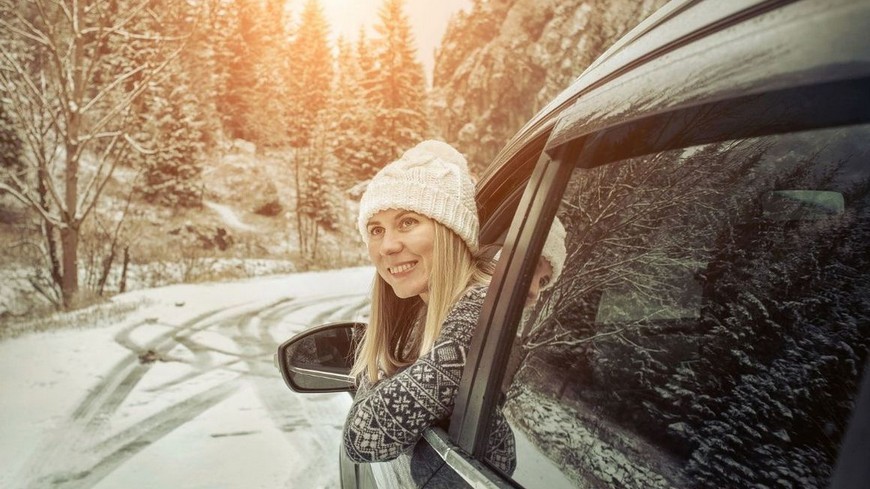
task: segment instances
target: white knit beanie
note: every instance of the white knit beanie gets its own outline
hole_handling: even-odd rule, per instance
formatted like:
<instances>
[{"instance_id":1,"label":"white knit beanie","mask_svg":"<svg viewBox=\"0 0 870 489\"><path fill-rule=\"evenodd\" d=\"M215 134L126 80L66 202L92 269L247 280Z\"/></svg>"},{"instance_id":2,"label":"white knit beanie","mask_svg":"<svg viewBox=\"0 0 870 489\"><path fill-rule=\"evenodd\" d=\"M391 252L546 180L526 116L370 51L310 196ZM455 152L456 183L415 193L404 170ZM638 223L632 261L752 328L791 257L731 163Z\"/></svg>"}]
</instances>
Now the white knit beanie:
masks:
<instances>
[{"instance_id":1,"label":"white knit beanie","mask_svg":"<svg viewBox=\"0 0 870 489\"><path fill-rule=\"evenodd\" d=\"M426 216L441 223L456 233L473 252L477 251L479 226L475 196L475 189L464 157L451 146L441 141L427 140L406 151L399 159L385 166L370 181L360 201L358 227L364 242L368 243L367 223L372 216L381 211L389 209L409 210Z\"/></svg>"},{"instance_id":2,"label":"white knit beanie","mask_svg":"<svg viewBox=\"0 0 870 489\"><path fill-rule=\"evenodd\" d=\"M540 255L549 262L553 270L552 278L550 284L554 283L558 278L562 272L567 253L565 242L567 233L562 223L558 218L555 217Z\"/></svg>"}]
</instances>

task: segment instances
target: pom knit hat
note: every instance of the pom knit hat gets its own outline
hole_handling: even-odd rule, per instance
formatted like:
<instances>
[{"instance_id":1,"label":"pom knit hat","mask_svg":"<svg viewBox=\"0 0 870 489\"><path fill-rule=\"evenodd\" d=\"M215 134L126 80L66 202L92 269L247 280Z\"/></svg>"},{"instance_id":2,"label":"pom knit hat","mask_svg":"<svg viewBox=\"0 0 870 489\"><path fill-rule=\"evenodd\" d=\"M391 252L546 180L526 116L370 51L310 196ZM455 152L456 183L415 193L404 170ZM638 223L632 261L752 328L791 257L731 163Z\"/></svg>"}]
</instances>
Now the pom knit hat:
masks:
<instances>
[{"instance_id":1,"label":"pom knit hat","mask_svg":"<svg viewBox=\"0 0 870 489\"><path fill-rule=\"evenodd\" d=\"M553 275L550 284L554 283L558 278L562 272L567 253L565 242L567 233L563 225L558 218L555 217L540 255L547 260L553 269Z\"/></svg>"},{"instance_id":2,"label":"pom knit hat","mask_svg":"<svg viewBox=\"0 0 870 489\"><path fill-rule=\"evenodd\" d=\"M373 177L361 198L358 225L363 241L368 243L367 223L372 216L381 211L389 209L400 209L416 212L439 222L457 234L473 252L477 251L479 226L475 197L475 189L464 157L451 146L441 141L427 140L406 151L399 159L387 165Z\"/></svg>"}]
</instances>

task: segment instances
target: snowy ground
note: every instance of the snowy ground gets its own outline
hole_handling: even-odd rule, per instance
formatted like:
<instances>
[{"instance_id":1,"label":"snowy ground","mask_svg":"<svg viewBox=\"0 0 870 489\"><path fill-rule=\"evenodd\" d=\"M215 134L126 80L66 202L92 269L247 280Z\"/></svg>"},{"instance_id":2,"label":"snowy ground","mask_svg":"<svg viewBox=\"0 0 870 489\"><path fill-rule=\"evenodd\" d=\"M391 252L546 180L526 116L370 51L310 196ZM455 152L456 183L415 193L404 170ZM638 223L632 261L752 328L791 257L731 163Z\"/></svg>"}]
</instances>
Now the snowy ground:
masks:
<instances>
[{"instance_id":1,"label":"snowy ground","mask_svg":"<svg viewBox=\"0 0 870 489\"><path fill-rule=\"evenodd\" d=\"M256 231L258 229L241 221L233 209L228 206L209 201L203 201L203 204L217 213L225 223L235 230L240 231Z\"/></svg>"},{"instance_id":2,"label":"snowy ground","mask_svg":"<svg viewBox=\"0 0 870 489\"><path fill-rule=\"evenodd\" d=\"M114 299L118 303L144 304L106 324L73 324L63 330L23 335L0 343L0 460L4 461L0 479L1 488L215 488L338 487L337 460L341 424L351 400L347 394L297 395L285 388L271 357L278 343L312 325L335 320L357 320L363 315L373 269L363 267L344 270L279 276L229 283L172 286L129 293Z\"/></svg>"}]
</instances>

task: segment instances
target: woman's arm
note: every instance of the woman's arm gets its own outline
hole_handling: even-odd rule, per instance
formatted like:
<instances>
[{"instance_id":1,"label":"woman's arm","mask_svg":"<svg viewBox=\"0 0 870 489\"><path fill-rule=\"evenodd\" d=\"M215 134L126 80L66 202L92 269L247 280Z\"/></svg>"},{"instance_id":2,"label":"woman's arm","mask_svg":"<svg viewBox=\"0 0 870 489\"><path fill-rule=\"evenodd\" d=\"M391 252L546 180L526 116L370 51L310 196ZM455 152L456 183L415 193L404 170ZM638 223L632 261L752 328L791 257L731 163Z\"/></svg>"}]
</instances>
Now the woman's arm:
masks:
<instances>
[{"instance_id":1,"label":"woman's arm","mask_svg":"<svg viewBox=\"0 0 870 489\"><path fill-rule=\"evenodd\" d=\"M344 446L349 458L356 462L378 462L393 459L418 442L425 430L451 413L455 402L455 397L465 364L470 342L482 305L485 289L470 290L454 307L448 315L432 350L424 355L403 371L381 381L355 398L344 427Z\"/></svg>"}]
</instances>

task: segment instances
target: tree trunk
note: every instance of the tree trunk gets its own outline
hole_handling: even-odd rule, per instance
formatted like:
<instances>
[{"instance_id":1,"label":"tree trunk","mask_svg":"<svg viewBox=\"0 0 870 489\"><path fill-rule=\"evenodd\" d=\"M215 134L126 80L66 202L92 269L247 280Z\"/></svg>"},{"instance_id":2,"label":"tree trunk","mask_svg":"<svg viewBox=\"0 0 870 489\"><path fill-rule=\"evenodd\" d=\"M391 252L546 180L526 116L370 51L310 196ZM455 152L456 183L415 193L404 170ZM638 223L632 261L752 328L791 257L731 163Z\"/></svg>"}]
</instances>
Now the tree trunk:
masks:
<instances>
[{"instance_id":1,"label":"tree trunk","mask_svg":"<svg viewBox=\"0 0 870 489\"><path fill-rule=\"evenodd\" d=\"M55 293L62 285L62 270L58 253L55 233L56 227L47 219L43 219L42 224L42 228L46 244L48 255L50 274ZM40 205L43 209L47 210L51 209L48 194L47 181L49 177L44 160L40 159L37 175L37 191ZM61 305L56 303L54 304L57 306Z\"/></svg>"},{"instance_id":2,"label":"tree trunk","mask_svg":"<svg viewBox=\"0 0 870 489\"><path fill-rule=\"evenodd\" d=\"M101 268L97 286L97 292L98 296L102 297L104 293L104 289L116 255L115 248L116 245L114 241L110 247L110 250L106 257L104 257L101 264Z\"/></svg>"},{"instance_id":3,"label":"tree trunk","mask_svg":"<svg viewBox=\"0 0 870 489\"><path fill-rule=\"evenodd\" d=\"M294 179L296 194L296 209L297 235L300 255L304 257L304 237L302 213L300 210L300 204L303 198L301 187L301 177L300 173L302 165L300 163L301 151L298 147L294 151L294 164L295 166Z\"/></svg>"},{"instance_id":4,"label":"tree trunk","mask_svg":"<svg viewBox=\"0 0 870 489\"><path fill-rule=\"evenodd\" d=\"M126 290L127 272L130 259L129 254L129 246L125 246L124 248L122 269L119 287L119 293L124 293Z\"/></svg>"},{"instance_id":5,"label":"tree trunk","mask_svg":"<svg viewBox=\"0 0 870 489\"><path fill-rule=\"evenodd\" d=\"M65 184L64 207L62 217L65 227L60 231L61 237L63 278L61 288L64 307L68 309L74 305L74 300L79 288L78 275L78 257L79 223L77 214L78 208L78 173L81 149L79 139L82 126L82 117L80 109L83 105L85 86L85 47L83 38L77 38L73 46L73 53L71 59L71 87L67 104L72 104L67 114L68 119L65 137L65 163L64 176ZM85 8L84 2L75 3L74 17L78 19L84 18Z\"/></svg>"},{"instance_id":6,"label":"tree trunk","mask_svg":"<svg viewBox=\"0 0 870 489\"><path fill-rule=\"evenodd\" d=\"M75 297L78 291L78 275L77 270L78 262L77 249L79 236L77 228L69 227L61 230L62 260L63 271L61 289L64 307L69 308L73 306Z\"/></svg>"}]
</instances>

